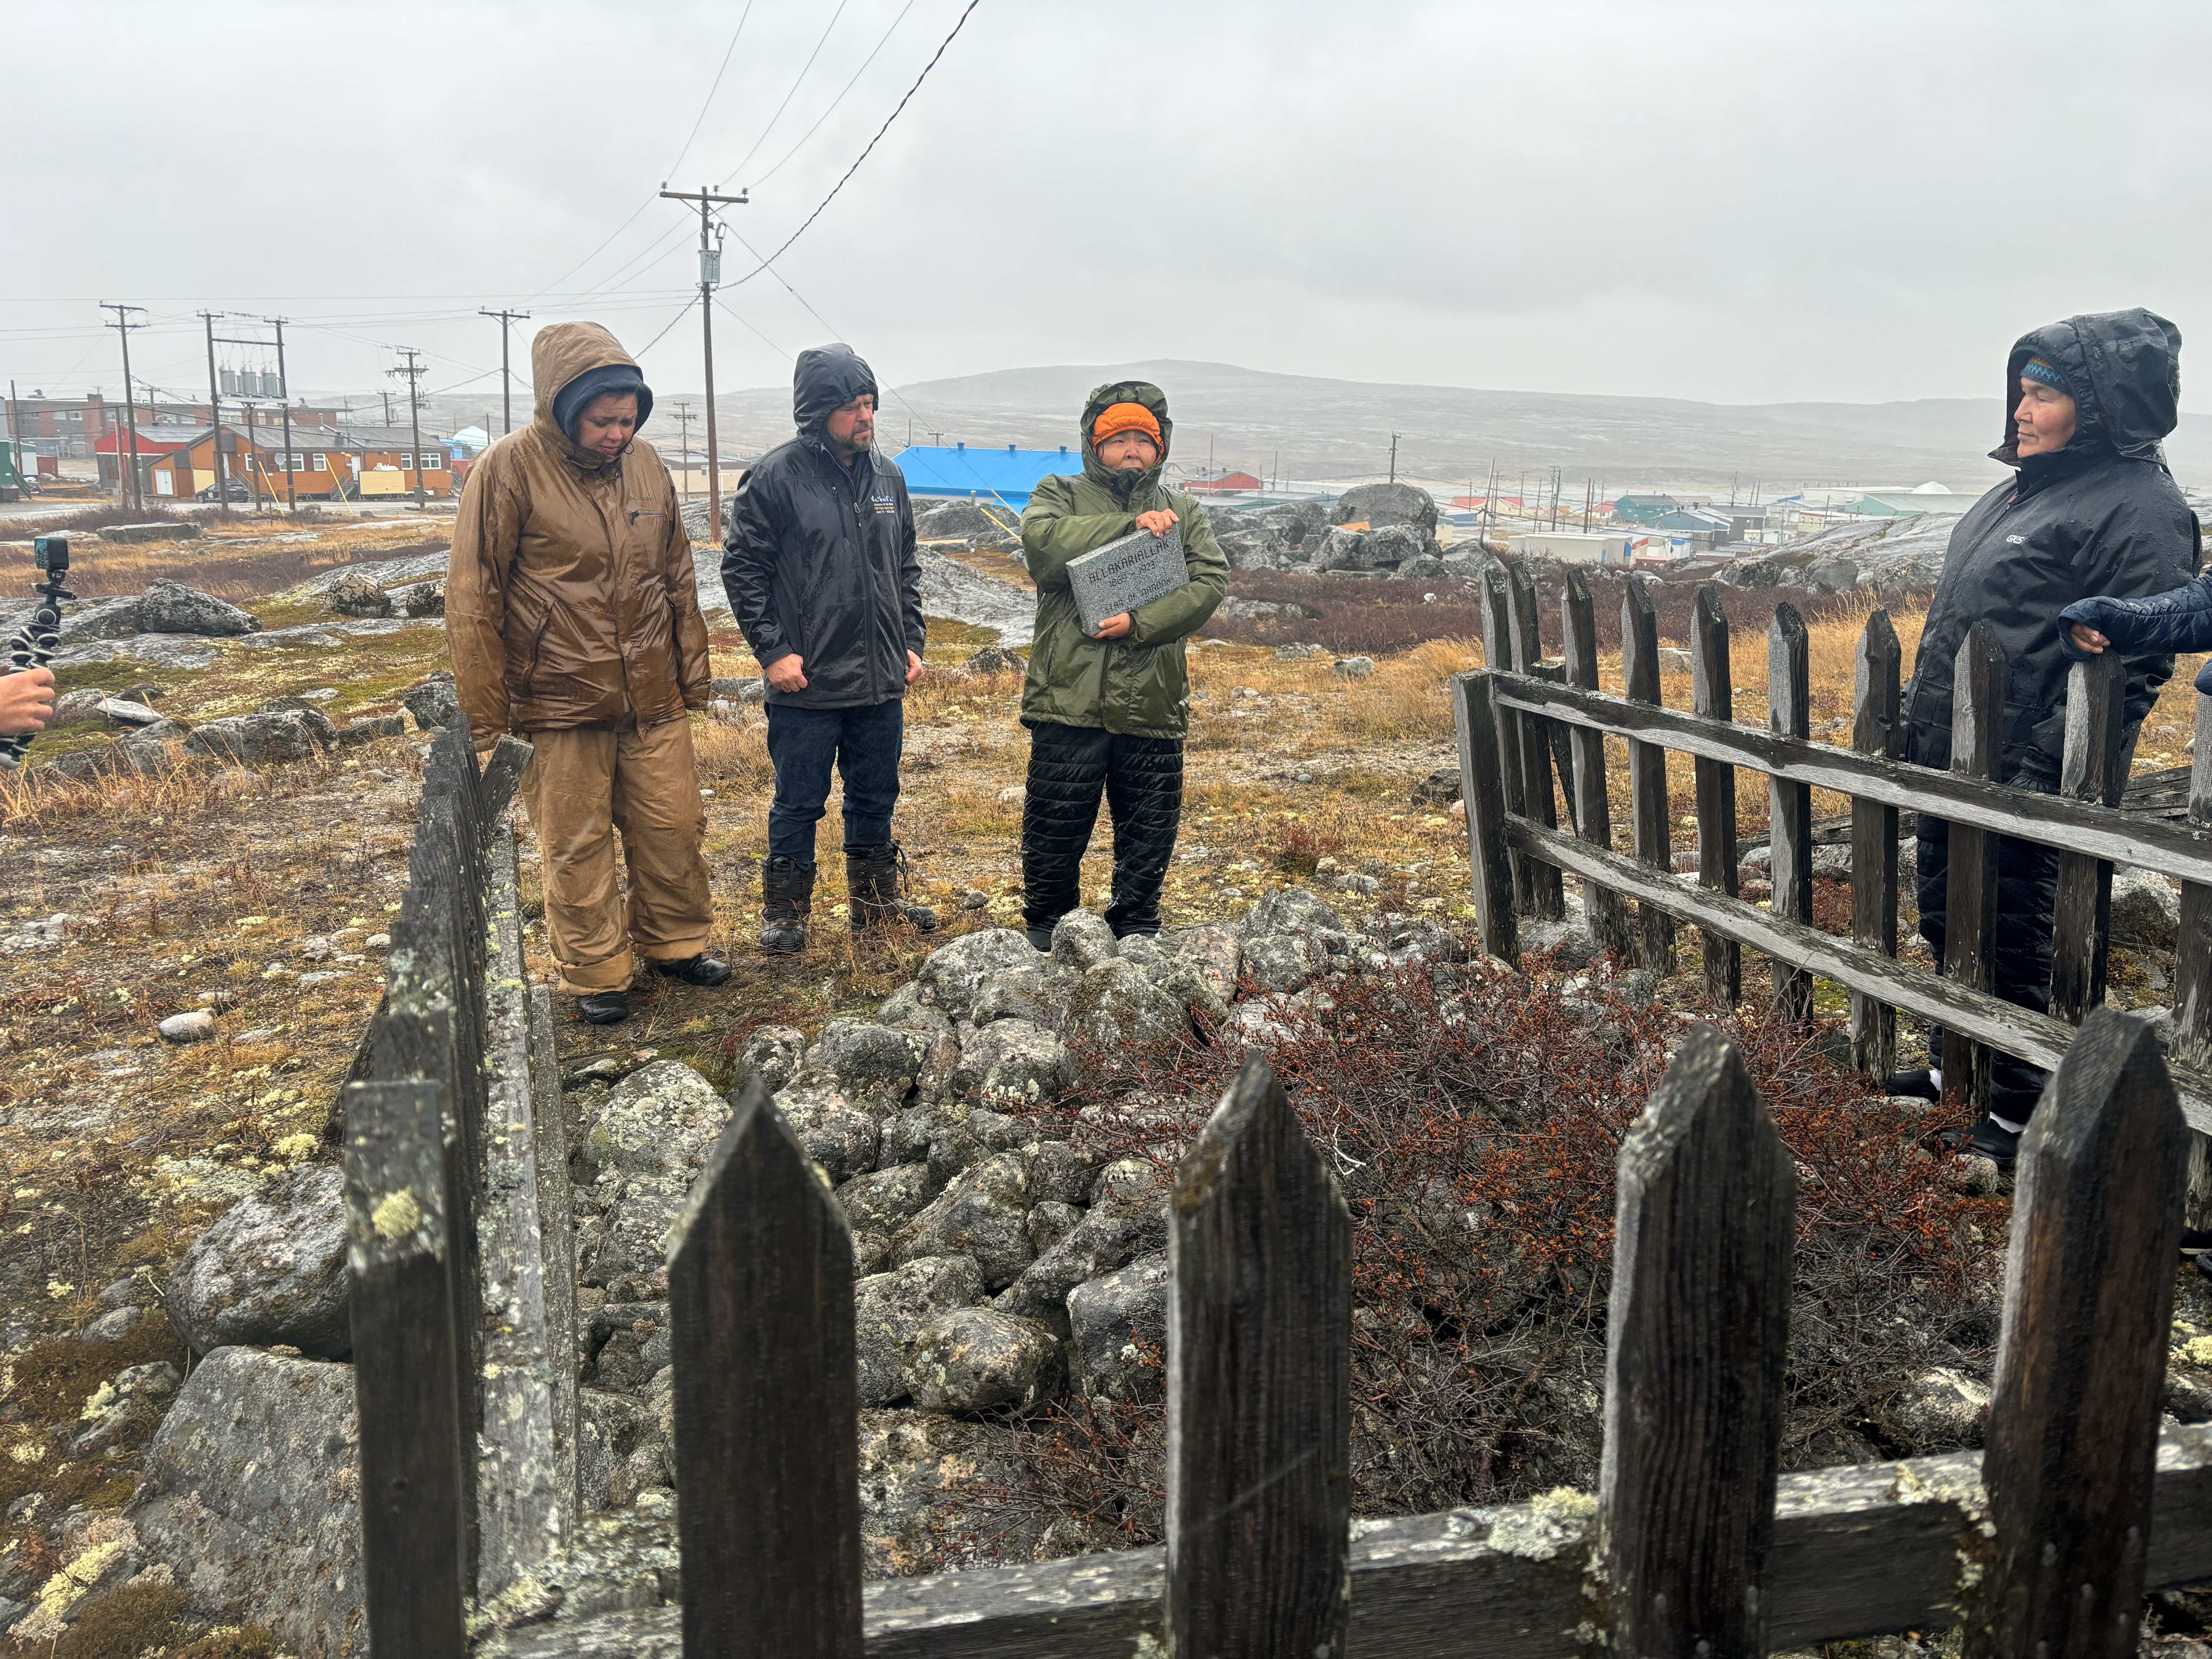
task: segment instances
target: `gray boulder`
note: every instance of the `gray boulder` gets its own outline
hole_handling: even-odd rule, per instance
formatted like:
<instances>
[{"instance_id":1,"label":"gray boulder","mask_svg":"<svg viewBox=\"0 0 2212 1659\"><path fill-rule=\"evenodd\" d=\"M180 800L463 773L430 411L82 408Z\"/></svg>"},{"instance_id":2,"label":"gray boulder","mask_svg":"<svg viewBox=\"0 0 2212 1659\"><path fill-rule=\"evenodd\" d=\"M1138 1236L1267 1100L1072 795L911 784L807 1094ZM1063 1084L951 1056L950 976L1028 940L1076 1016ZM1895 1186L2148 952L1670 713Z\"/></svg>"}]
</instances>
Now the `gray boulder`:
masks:
<instances>
[{"instance_id":1,"label":"gray boulder","mask_svg":"<svg viewBox=\"0 0 2212 1659\"><path fill-rule=\"evenodd\" d=\"M1264 934L1322 930L1342 932L1344 925L1338 915L1319 896L1304 887L1292 884L1267 894L1248 914L1239 929L1244 939Z\"/></svg>"},{"instance_id":2,"label":"gray boulder","mask_svg":"<svg viewBox=\"0 0 2212 1659\"><path fill-rule=\"evenodd\" d=\"M1045 1322L1064 1333L1067 1328L1067 1297L1077 1286L1126 1265L1145 1253L1166 1248L1167 1214L1164 1204L1148 1202L1110 1203L1094 1206L1060 1240L1041 1254L994 1302L1001 1310Z\"/></svg>"},{"instance_id":3,"label":"gray boulder","mask_svg":"<svg viewBox=\"0 0 2212 1659\"><path fill-rule=\"evenodd\" d=\"M1051 958L1054 963L1083 972L1118 954L1119 942L1102 915L1079 908L1064 915L1053 929Z\"/></svg>"},{"instance_id":4,"label":"gray boulder","mask_svg":"<svg viewBox=\"0 0 2212 1659\"><path fill-rule=\"evenodd\" d=\"M933 1004L923 1003L920 982L909 981L879 1004L876 1014L876 1023L890 1027L910 1030L932 1036L951 1030L951 1021Z\"/></svg>"},{"instance_id":5,"label":"gray boulder","mask_svg":"<svg viewBox=\"0 0 2212 1659\"><path fill-rule=\"evenodd\" d=\"M835 1195L854 1231L891 1236L927 1206L939 1189L925 1163L907 1163L853 1176L835 1189Z\"/></svg>"},{"instance_id":6,"label":"gray boulder","mask_svg":"<svg viewBox=\"0 0 2212 1659\"><path fill-rule=\"evenodd\" d=\"M853 1106L878 1116L903 1104L927 1058L931 1045L915 1032L866 1021L842 1018L827 1021L809 1049L799 1079L803 1081L818 1079L832 1082Z\"/></svg>"},{"instance_id":7,"label":"gray boulder","mask_svg":"<svg viewBox=\"0 0 2212 1659\"><path fill-rule=\"evenodd\" d=\"M1036 965L1039 956L1021 931L998 927L961 937L936 951L925 961L917 977L922 1000L954 1021L969 1018L981 981L1000 969Z\"/></svg>"},{"instance_id":8,"label":"gray boulder","mask_svg":"<svg viewBox=\"0 0 2212 1659\"><path fill-rule=\"evenodd\" d=\"M448 672L434 673L408 690L402 696L403 706L414 718L419 729L428 730L443 727L455 722L461 714L453 677Z\"/></svg>"},{"instance_id":9,"label":"gray boulder","mask_svg":"<svg viewBox=\"0 0 2212 1659\"><path fill-rule=\"evenodd\" d=\"M445 615L447 586L443 579L414 583L389 592L390 597L403 615L410 618L437 617Z\"/></svg>"},{"instance_id":10,"label":"gray boulder","mask_svg":"<svg viewBox=\"0 0 2212 1659\"><path fill-rule=\"evenodd\" d=\"M1167 1339L1167 1302L1170 1273L1167 1253L1162 1249L1074 1288L1067 1297L1073 1364L1084 1394L1127 1401L1158 1401L1164 1393L1164 1364L1148 1362L1146 1346L1157 1357L1164 1356Z\"/></svg>"},{"instance_id":11,"label":"gray boulder","mask_svg":"<svg viewBox=\"0 0 2212 1659\"><path fill-rule=\"evenodd\" d=\"M1155 1044L1185 1036L1190 1032L1187 1008L1179 999L1154 983L1135 963L1118 957L1100 963L1085 975L1070 1001L1066 1028L1070 1037L1097 1049Z\"/></svg>"},{"instance_id":12,"label":"gray boulder","mask_svg":"<svg viewBox=\"0 0 2212 1659\"><path fill-rule=\"evenodd\" d=\"M204 1353L233 1345L289 1345L314 1357L343 1358L350 1349L343 1184L341 1171L328 1166L298 1166L237 1202L186 1250L170 1279L167 1301L192 1349Z\"/></svg>"},{"instance_id":13,"label":"gray boulder","mask_svg":"<svg viewBox=\"0 0 2212 1659\"><path fill-rule=\"evenodd\" d=\"M47 730L57 731L76 726L94 723L104 719L107 694L96 688L84 688L63 693L55 698L53 714L46 725Z\"/></svg>"},{"instance_id":14,"label":"gray boulder","mask_svg":"<svg viewBox=\"0 0 2212 1659\"><path fill-rule=\"evenodd\" d=\"M678 1061L663 1060L647 1065L622 1079L586 1127L581 1144L582 1155L594 1166L635 1174L678 1176L687 1179L695 1175L732 1116L731 1106L697 1071Z\"/></svg>"},{"instance_id":15,"label":"gray boulder","mask_svg":"<svg viewBox=\"0 0 2212 1659\"><path fill-rule=\"evenodd\" d=\"M1982 1441L1992 1397L1988 1386L1955 1368L1937 1365L1914 1375L1889 1405L1887 1416L1916 1455L1978 1446Z\"/></svg>"},{"instance_id":16,"label":"gray boulder","mask_svg":"<svg viewBox=\"0 0 2212 1659\"><path fill-rule=\"evenodd\" d=\"M225 761L248 763L292 762L307 759L318 754L323 746L317 729L300 710L228 717L210 721L195 728L183 741L185 751Z\"/></svg>"},{"instance_id":17,"label":"gray boulder","mask_svg":"<svg viewBox=\"0 0 2212 1659\"><path fill-rule=\"evenodd\" d=\"M304 697L286 696L263 702L252 711L255 715L297 714L318 744L325 748L333 746L338 740L338 729L320 705Z\"/></svg>"},{"instance_id":18,"label":"gray boulder","mask_svg":"<svg viewBox=\"0 0 2212 1659\"><path fill-rule=\"evenodd\" d=\"M1176 941L1175 957L1177 966L1187 969L1224 1001L1234 998L1241 971L1240 939L1235 928L1209 924L1185 930Z\"/></svg>"},{"instance_id":19,"label":"gray boulder","mask_svg":"<svg viewBox=\"0 0 2212 1659\"><path fill-rule=\"evenodd\" d=\"M2139 948L2172 950L2178 944L2180 915L2179 894L2166 878L2154 872L2131 868L2116 869L2112 878L2110 922L2114 942Z\"/></svg>"},{"instance_id":20,"label":"gray boulder","mask_svg":"<svg viewBox=\"0 0 2212 1659\"><path fill-rule=\"evenodd\" d=\"M327 601L331 610L338 615L354 617L383 618L392 615L395 605L380 584L357 571L343 574L327 592Z\"/></svg>"},{"instance_id":21,"label":"gray boulder","mask_svg":"<svg viewBox=\"0 0 2212 1659\"><path fill-rule=\"evenodd\" d=\"M1096 1178L1096 1164L1093 1159L1067 1140L1048 1139L1037 1142L1030 1151L1030 1194L1032 1204L1056 1201L1079 1206L1088 1203L1090 1190Z\"/></svg>"},{"instance_id":22,"label":"gray boulder","mask_svg":"<svg viewBox=\"0 0 2212 1659\"><path fill-rule=\"evenodd\" d=\"M578 1390L580 1422L578 1456L582 1507L587 1512L608 1510L631 1502L641 1486L640 1477L665 1460L665 1442L659 1435L656 1413L650 1407L622 1395L588 1387ZM666 1485L666 1476L645 1484Z\"/></svg>"},{"instance_id":23,"label":"gray boulder","mask_svg":"<svg viewBox=\"0 0 2212 1659\"><path fill-rule=\"evenodd\" d=\"M927 1322L939 1312L981 1302L985 1291L981 1276L972 1257L956 1255L913 1258L890 1271L860 1278L854 1285L855 1331L860 1402L864 1407L886 1405L906 1396L909 1386L908 1366L915 1342Z\"/></svg>"},{"instance_id":24,"label":"gray boulder","mask_svg":"<svg viewBox=\"0 0 2212 1659\"><path fill-rule=\"evenodd\" d=\"M125 1368L94 1394L85 1405L82 1419L88 1425L72 1438L70 1449L77 1455L94 1455L119 1443L134 1425L143 1421L149 1425L160 1415L162 1402L174 1393L181 1379L175 1367L164 1360ZM112 1322L120 1314L137 1315L137 1310L125 1308L106 1316Z\"/></svg>"},{"instance_id":25,"label":"gray boulder","mask_svg":"<svg viewBox=\"0 0 2212 1659\"><path fill-rule=\"evenodd\" d=\"M981 1271L987 1290L997 1291L1014 1281L1035 1256L1024 1220L1030 1204L1026 1163L1018 1153L1004 1152L989 1157L963 1172L896 1235L893 1258L902 1264L932 1255L972 1256Z\"/></svg>"},{"instance_id":26,"label":"gray boulder","mask_svg":"<svg viewBox=\"0 0 2212 1659\"><path fill-rule=\"evenodd\" d=\"M1005 1018L984 1026L963 1043L951 1079L957 1096L994 1111L1018 1110L1054 1100L1074 1084L1074 1068L1071 1055L1057 1036L1025 1019Z\"/></svg>"},{"instance_id":27,"label":"gray boulder","mask_svg":"<svg viewBox=\"0 0 2212 1659\"><path fill-rule=\"evenodd\" d=\"M336 745L349 748L403 736L406 730L404 715L394 714L357 718L337 731Z\"/></svg>"},{"instance_id":28,"label":"gray boulder","mask_svg":"<svg viewBox=\"0 0 2212 1659\"><path fill-rule=\"evenodd\" d=\"M1030 964L1000 969L985 976L977 987L969 1014L974 1024L981 1028L1003 1019L1018 1019L1054 1032L1064 1025L1068 1003L1081 976L1079 971L1042 956Z\"/></svg>"},{"instance_id":29,"label":"gray boulder","mask_svg":"<svg viewBox=\"0 0 2212 1659\"><path fill-rule=\"evenodd\" d=\"M689 1175L623 1175L610 1169L583 1200L602 1210L604 1223L578 1276L581 1285L605 1287L612 1301L649 1301L666 1297L665 1238L688 1196L691 1178ZM590 1242L586 1228L579 1224L580 1244Z\"/></svg>"},{"instance_id":30,"label":"gray boulder","mask_svg":"<svg viewBox=\"0 0 2212 1659\"><path fill-rule=\"evenodd\" d=\"M148 1559L167 1566L194 1616L219 1624L267 1626L286 1650L306 1659L356 1659L367 1650L361 1595L358 1451L350 1367L229 1346L209 1354L185 1381L147 1451L132 1517Z\"/></svg>"},{"instance_id":31,"label":"gray boulder","mask_svg":"<svg viewBox=\"0 0 2212 1659\"><path fill-rule=\"evenodd\" d=\"M1438 509L1434 498L1426 491L1408 484L1385 483L1357 486L1338 497L1331 519L1337 525L1363 522L1371 526L1406 525L1426 535L1433 535L1438 522Z\"/></svg>"},{"instance_id":32,"label":"gray boulder","mask_svg":"<svg viewBox=\"0 0 2212 1659\"><path fill-rule=\"evenodd\" d=\"M950 1412L976 1412L1006 1407L1025 1411L1059 1394L1062 1373L1062 1352L1054 1333L1043 1324L988 1308L972 1307L946 1310L928 1321L916 1336L908 1365L909 1394L916 1407Z\"/></svg>"},{"instance_id":33,"label":"gray boulder","mask_svg":"<svg viewBox=\"0 0 2212 1659\"><path fill-rule=\"evenodd\" d=\"M754 1030L738 1054L728 1097L733 1104L746 1085L757 1079L771 1096L781 1091L797 1076L806 1054L805 1035L794 1027L768 1024Z\"/></svg>"},{"instance_id":34,"label":"gray boulder","mask_svg":"<svg viewBox=\"0 0 2212 1659\"><path fill-rule=\"evenodd\" d=\"M154 580L137 603L137 629L143 633L228 637L258 632L262 626L258 619L240 608L218 598L167 579Z\"/></svg>"},{"instance_id":35,"label":"gray boulder","mask_svg":"<svg viewBox=\"0 0 2212 1659\"><path fill-rule=\"evenodd\" d=\"M672 1337L667 1302L607 1304L592 1313L585 1379L599 1388L636 1393L642 1391L659 1370L672 1363Z\"/></svg>"},{"instance_id":36,"label":"gray boulder","mask_svg":"<svg viewBox=\"0 0 2212 1659\"><path fill-rule=\"evenodd\" d=\"M882 1130L876 1116L851 1104L841 1092L825 1082L811 1082L804 1078L774 1098L775 1107L802 1147L833 1184L876 1168Z\"/></svg>"},{"instance_id":37,"label":"gray boulder","mask_svg":"<svg viewBox=\"0 0 2212 1659\"><path fill-rule=\"evenodd\" d=\"M1348 680L1371 678L1376 671L1376 665L1370 656L1352 656L1337 659L1333 665L1333 672L1336 678Z\"/></svg>"},{"instance_id":38,"label":"gray boulder","mask_svg":"<svg viewBox=\"0 0 2212 1659\"><path fill-rule=\"evenodd\" d=\"M1069 1202L1048 1200L1036 1203L1030 1212L1027 1223L1032 1245L1041 1255L1048 1252L1070 1235L1081 1220L1085 1212Z\"/></svg>"},{"instance_id":39,"label":"gray boulder","mask_svg":"<svg viewBox=\"0 0 2212 1659\"><path fill-rule=\"evenodd\" d=\"M1243 975L1251 985L1264 992L1295 992L1313 982L1328 966L1328 951L1311 933L1281 933L1249 937L1243 941L1241 957Z\"/></svg>"}]
</instances>

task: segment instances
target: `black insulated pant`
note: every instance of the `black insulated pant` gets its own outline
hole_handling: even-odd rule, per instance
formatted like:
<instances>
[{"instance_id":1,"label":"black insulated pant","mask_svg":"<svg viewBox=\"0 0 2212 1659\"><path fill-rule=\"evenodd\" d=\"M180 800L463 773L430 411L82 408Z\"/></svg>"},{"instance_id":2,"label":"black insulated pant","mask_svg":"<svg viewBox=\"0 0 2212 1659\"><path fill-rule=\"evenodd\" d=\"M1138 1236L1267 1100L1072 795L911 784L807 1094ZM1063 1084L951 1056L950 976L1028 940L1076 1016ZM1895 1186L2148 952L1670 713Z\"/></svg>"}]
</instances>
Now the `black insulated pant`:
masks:
<instances>
[{"instance_id":1,"label":"black insulated pant","mask_svg":"<svg viewBox=\"0 0 2212 1659\"><path fill-rule=\"evenodd\" d=\"M1103 915L1117 937L1158 932L1160 895L1177 833L1182 789L1183 746L1180 740L1117 735L1101 729L1038 722L1032 724L1022 842L1027 926L1047 928L1080 904L1079 864L1089 846L1103 792L1114 828L1112 900Z\"/></svg>"},{"instance_id":2,"label":"black insulated pant","mask_svg":"<svg viewBox=\"0 0 2212 1659\"><path fill-rule=\"evenodd\" d=\"M2002 1000L2039 1013L2048 1013L2059 852L2034 843L2000 836L1997 840L1998 878L1994 946L1994 993ZM1917 849L1919 927L1941 967L1945 946L1949 860L1949 824L1923 815L1918 821ZM1990 1113L2012 1123L2026 1124L2043 1090L2046 1073L2002 1051L1992 1050ZM1943 1032L1938 1027L1930 1030L1930 1065L1941 1066Z\"/></svg>"}]
</instances>

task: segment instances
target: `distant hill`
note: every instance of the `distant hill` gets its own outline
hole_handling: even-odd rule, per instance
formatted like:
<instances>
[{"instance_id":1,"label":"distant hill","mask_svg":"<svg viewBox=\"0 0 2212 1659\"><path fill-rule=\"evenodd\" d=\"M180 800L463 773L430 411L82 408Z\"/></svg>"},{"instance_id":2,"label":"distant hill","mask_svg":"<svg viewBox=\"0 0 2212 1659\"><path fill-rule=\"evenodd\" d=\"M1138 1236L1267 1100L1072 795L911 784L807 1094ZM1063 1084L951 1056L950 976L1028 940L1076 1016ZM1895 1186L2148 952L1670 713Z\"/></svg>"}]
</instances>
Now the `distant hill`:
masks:
<instances>
[{"instance_id":1,"label":"distant hill","mask_svg":"<svg viewBox=\"0 0 2212 1659\"><path fill-rule=\"evenodd\" d=\"M1154 380L1167 391L1176 424L1176 459L1188 467L1204 465L1210 438L1217 463L1307 480L1357 477L1385 470L1392 431L1399 434L1398 471L1429 480L1481 480L1494 457L1507 490L1557 465L1569 481L1595 477L1607 492L1669 484L1727 490L1733 477L1747 491L1755 478L1766 495L1826 484L1912 486L1931 479L1972 494L1995 482L2003 470L1986 457L2002 431L2002 410L1995 398L1930 399L1868 404L1808 402L1741 405L1674 399L1361 382L1276 374L1205 362L1154 361L1120 365L1065 365L1011 369L906 385L884 398L880 429L892 451L913 441L1049 447L1072 442L1082 401L1093 386L1118 377ZM718 399L725 446L757 449L790 436L787 386L728 392ZM2185 483L2212 483L2212 416L2186 415L2168 446L2169 460ZM662 416L684 392L661 392L650 435L672 447L676 428Z\"/></svg>"}]
</instances>

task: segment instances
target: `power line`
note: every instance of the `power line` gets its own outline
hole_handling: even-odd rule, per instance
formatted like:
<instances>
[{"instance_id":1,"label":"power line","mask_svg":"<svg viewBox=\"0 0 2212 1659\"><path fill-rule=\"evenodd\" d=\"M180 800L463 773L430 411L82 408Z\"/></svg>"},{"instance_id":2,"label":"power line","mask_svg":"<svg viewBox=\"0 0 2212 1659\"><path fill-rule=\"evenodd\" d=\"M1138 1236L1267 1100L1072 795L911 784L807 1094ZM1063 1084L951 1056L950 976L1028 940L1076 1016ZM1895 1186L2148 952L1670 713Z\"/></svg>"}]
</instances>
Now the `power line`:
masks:
<instances>
[{"instance_id":1,"label":"power line","mask_svg":"<svg viewBox=\"0 0 2212 1659\"><path fill-rule=\"evenodd\" d=\"M917 1L908 1L887 28L877 45L830 105L781 160L751 183L747 188L756 188L771 178L792 159L842 102L884 48Z\"/></svg>"},{"instance_id":2,"label":"power line","mask_svg":"<svg viewBox=\"0 0 2212 1659\"><path fill-rule=\"evenodd\" d=\"M856 160L799 228L753 271L727 285L738 286L767 269L779 258L809 228L864 162L943 56L981 0L969 0L958 20L908 91Z\"/></svg>"},{"instance_id":3,"label":"power line","mask_svg":"<svg viewBox=\"0 0 2212 1659\"><path fill-rule=\"evenodd\" d=\"M781 103L744 158L714 183L718 191L726 180L742 172L774 127L805 80L850 0L840 0L840 3L811 54Z\"/></svg>"},{"instance_id":4,"label":"power line","mask_svg":"<svg viewBox=\"0 0 2212 1659\"><path fill-rule=\"evenodd\" d=\"M673 177L685 158L710 108L752 9L753 0L748 0L697 117L676 160L665 170L666 176Z\"/></svg>"},{"instance_id":5,"label":"power line","mask_svg":"<svg viewBox=\"0 0 2212 1659\"><path fill-rule=\"evenodd\" d=\"M753 0L748 1L695 122L675 161L665 170L667 176L673 176L687 154L708 114L751 10ZM533 298L539 298L581 270L621 235L657 198L650 192L622 223L589 252Z\"/></svg>"}]
</instances>

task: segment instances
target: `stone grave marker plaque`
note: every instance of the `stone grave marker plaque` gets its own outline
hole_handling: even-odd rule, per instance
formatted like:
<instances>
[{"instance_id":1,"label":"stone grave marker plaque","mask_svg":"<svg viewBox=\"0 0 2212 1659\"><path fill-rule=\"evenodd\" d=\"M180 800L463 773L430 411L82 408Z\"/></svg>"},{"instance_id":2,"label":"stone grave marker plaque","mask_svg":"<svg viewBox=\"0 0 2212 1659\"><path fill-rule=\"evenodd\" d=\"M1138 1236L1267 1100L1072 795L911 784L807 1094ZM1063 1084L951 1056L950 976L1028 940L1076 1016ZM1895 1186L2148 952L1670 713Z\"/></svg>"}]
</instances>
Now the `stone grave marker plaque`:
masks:
<instances>
[{"instance_id":1,"label":"stone grave marker plaque","mask_svg":"<svg viewBox=\"0 0 2212 1659\"><path fill-rule=\"evenodd\" d=\"M1172 592L1189 580L1182 550L1180 525L1158 538L1144 530L1134 531L1069 562L1066 568L1085 633L1094 634L1103 621Z\"/></svg>"}]
</instances>

